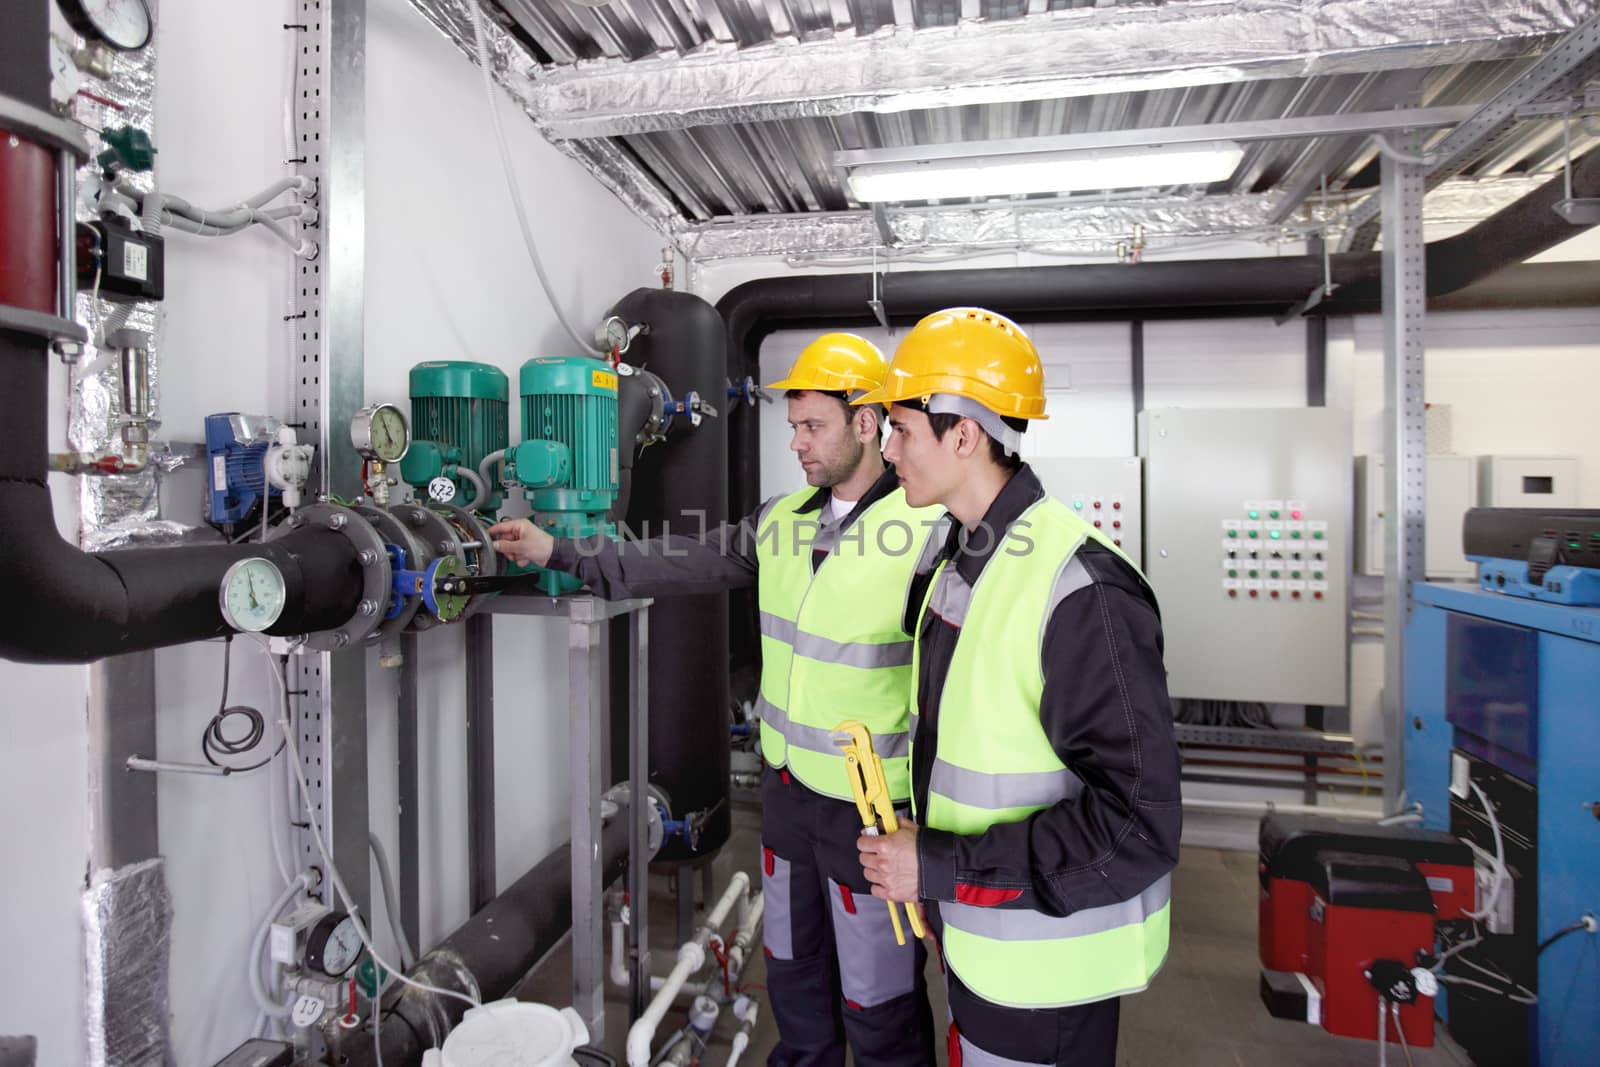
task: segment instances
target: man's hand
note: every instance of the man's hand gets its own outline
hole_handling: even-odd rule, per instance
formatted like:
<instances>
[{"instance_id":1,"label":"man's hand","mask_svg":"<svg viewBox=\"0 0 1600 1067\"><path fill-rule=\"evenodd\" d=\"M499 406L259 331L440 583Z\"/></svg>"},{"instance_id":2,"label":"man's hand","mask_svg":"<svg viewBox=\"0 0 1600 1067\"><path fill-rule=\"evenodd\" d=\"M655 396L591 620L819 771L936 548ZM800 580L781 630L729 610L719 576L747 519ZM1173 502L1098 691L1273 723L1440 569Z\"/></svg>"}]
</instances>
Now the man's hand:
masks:
<instances>
[{"instance_id":1,"label":"man's hand","mask_svg":"<svg viewBox=\"0 0 1600 1067\"><path fill-rule=\"evenodd\" d=\"M858 838L858 848L866 878L871 883L873 896L896 902L913 903L919 899L919 868L916 842L917 826L908 820L900 820L898 831L885 837L862 833Z\"/></svg>"},{"instance_id":2,"label":"man's hand","mask_svg":"<svg viewBox=\"0 0 1600 1067\"><path fill-rule=\"evenodd\" d=\"M554 538L525 518L498 522L487 531L493 539L493 547L499 554L516 563L544 566L548 563L554 544Z\"/></svg>"}]
</instances>

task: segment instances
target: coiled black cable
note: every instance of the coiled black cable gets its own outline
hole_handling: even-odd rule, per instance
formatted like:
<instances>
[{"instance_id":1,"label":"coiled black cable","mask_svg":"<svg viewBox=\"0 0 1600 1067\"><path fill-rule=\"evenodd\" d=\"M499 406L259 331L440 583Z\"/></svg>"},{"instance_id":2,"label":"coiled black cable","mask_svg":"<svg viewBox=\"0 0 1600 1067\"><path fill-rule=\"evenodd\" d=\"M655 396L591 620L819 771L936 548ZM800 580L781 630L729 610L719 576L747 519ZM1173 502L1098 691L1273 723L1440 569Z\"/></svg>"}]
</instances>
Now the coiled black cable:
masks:
<instances>
[{"instance_id":1,"label":"coiled black cable","mask_svg":"<svg viewBox=\"0 0 1600 1067\"><path fill-rule=\"evenodd\" d=\"M202 751L209 764L223 768L224 774L242 773L256 770L265 766L284 750L285 742L281 741L276 749L267 758L246 766L235 766L218 760L217 755L236 757L252 752L266 736L265 718L257 709L243 705L228 706L232 635L224 637L224 664L222 690L218 710L208 723L202 734ZM223 732L223 724L231 718L242 718L246 725L245 733L231 739Z\"/></svg>"}]
</instances>

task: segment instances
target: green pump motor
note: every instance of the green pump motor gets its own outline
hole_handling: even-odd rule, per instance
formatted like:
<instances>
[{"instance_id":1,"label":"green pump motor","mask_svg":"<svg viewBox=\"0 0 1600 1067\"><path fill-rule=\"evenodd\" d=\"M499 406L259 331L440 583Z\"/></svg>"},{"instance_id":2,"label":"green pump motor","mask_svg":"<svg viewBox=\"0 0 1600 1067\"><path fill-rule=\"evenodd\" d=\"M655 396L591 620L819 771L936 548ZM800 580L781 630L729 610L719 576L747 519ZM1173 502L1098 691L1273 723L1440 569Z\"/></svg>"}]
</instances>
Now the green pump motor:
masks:
<instances>
[{"instance_id":1,"label":"green pump motor","mask_svg":"<svg viewBox=\"0 0 1600 1067\"><path fill-rule=\"evenodd\" d=\"M458 504L484 513L497 513L504 496L498 477L491 470L485 499L467 499L476 495L472 477L460 473L476 474L487 455L507 448L509 441L509 379L503 371L489 364L469 361L427 361L414 366L410 373L412 445L401 465L401 478L431 500Z\"/></svg>"},{"instance_id":2,"label":"green pump motor","mask_svg":"<svg viewBox=\"0 0 1600 1067\"><path fill-rule=\"evenodd\" d=\"M523 365L520 372L522 443L507 453L506 479L520 485L527 496L537 525L558 537L581 538L600 532L615 533L606 516L616 500L619 484L618 384L616 372L606 364L586 356L536 357ZM540 587L552 595L575 591L581 584L566 574L544 571L540 580Z\"/></svg>"}]
</instances>

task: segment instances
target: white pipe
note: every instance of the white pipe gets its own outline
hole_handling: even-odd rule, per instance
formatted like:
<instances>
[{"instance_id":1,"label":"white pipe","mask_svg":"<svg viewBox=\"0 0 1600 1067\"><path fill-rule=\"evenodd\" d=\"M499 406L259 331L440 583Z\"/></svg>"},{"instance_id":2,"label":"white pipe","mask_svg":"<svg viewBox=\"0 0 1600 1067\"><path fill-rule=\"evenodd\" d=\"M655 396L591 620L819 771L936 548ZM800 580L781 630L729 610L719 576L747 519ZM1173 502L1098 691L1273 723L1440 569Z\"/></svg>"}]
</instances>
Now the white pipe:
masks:
<instances>
[{"instance_id":1,"label":"white pipe","mask_svg":"<svg viewBox=\"0 0 1600 1067\"><path fill-rule=\"evenodd\" d=\"M649 1067L651 1046L660 1023L674 999L692 974L705 965L705 946L740 901L748 895L750 882L747 874L741 870L733 875L727 888L696 934L695 938L680 947L676 964L642 1015L629 1030L626 1045L628 1067Z\"/></svg>"},{"instance_id":2,"label":"white pipe","mask_svg":"<svg viewBox=\"0 0 1600 1067\"><path fill-rule=\"evenodd\" d=\"M273 1018L284 1018L292 1013L292 1005L285 1003L279 1003L273 1000L263 984L260 966L260 957L273 923L278 917L283 908L311 884L312 878L309 873L303 872L284 889L266 914L253 940L247 961L251 992L263 1014Z\"/></svg>"},{"instance_id":3,"label":"white pipe","mask_svg":"<svg viewBox=\"0 0 1600 1067\"><path fill-rule=\"evenodd\" d=\"M1233 801L1192 798L1185 797L1182 802L1185 809L1218 813L1262 816L1274 812L1297 815L1324 815L1362 820L1377 821L1385 818L1382 810L1370 810L1331 805L1324 806L1254 801Z\"/></svg>"},{"instance_id":4,"label":"white pipe","mask_svg":"<svg viewBox=\"0 0 1600 1067\"><path fill-rule=\"evenodd\" d=\"M741 997L740 1002L736 1002L734 1009L735 1016L740 1020L741 1026L734 1038L726 1067L735 1067L748 1045L759 1014L759 1003L753 998Z\"/></svg>"},{"instance_id":5,"label":"white pipe","mask_svg":"<svg viewBox=\"0 0 1600 1067\"><path fill-rule=\"evenodd\" d=\"M736 938L728 953L728 972L731 977L737 977L747 960L748 954L759 933L764 916L764 893L757 893L748 909L743 909L746 913L745 919L741 922Z\"/></svg>"}]
</instances>

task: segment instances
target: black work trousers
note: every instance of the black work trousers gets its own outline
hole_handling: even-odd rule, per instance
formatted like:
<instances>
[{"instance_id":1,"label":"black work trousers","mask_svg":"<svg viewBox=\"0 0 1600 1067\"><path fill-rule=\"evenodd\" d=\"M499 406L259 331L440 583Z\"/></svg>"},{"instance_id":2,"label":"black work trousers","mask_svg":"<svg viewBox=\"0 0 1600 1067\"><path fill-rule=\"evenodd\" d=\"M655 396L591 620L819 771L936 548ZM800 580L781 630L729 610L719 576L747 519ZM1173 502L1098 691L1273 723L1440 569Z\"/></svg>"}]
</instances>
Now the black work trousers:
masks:
<instances>
[{"instance_id":1,"label":"black work trousers","mask_svg":"<svg viewBox=\"0 0 1600 1067\"><path fill-rule=\"evenodd\" d=\"M855 804L813 792L784 770L767 768L763 776L762 870L765 899L764 931L769 1002L780 1038L768 1061L770 1067L844 1067L847 1041L856 1067L924 1067L934 1063L934 1030L924 975L926 949L906 927L906 945L897 945L886 903L872 896L861 867L856 841L862 827Z\"/></svg>"}]
</instances>

